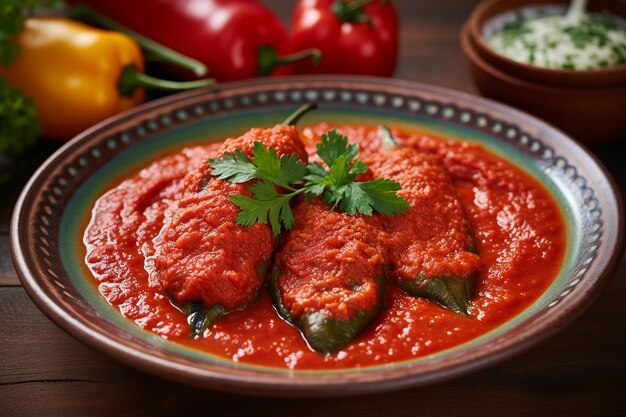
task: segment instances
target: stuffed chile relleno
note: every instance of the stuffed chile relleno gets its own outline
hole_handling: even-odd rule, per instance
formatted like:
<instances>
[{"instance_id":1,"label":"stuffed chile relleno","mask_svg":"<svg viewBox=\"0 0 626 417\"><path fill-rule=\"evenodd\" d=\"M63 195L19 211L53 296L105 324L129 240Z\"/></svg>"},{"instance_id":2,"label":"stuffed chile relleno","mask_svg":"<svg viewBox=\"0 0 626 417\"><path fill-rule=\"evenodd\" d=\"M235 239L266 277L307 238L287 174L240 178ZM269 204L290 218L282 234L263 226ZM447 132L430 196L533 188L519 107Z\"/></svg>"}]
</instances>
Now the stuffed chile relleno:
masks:
<instances>
[{"instance_id":1,"label":"stuffed chile relleno","mask_svg":"<svg viewBox=\"0 0 626 417\"><path fill-rule=\"evenodd\" d=\"M198 334L216 318L225 313L247 307L254 301L264 281L268 264L276 241L269 226L259 224L249 227L236 225L236 219L239 209L227 197L237 194L250 195L247 183L237 184L212 177L210 164L207 159L200 167L187 176L182 197L170 205L165 214L164 225L154 241L154 256L147 258L146 268L150 273L150 279L159 282L175 301L188 309L189 319L194 334ZM224 153L239 150L250 157L255 142L261 142L267 147L273 147L279 155L296 153L304 162L307 157L297 131L294 126L279 125L270 129L252 129L241 137L226 140L223 145L213 156L221 157Z\"/></svg>"},{"instance_id":2,"label":"stuffed chile relleno","mask_svg":"<svg viewBox=\"0 0 626 417\"><path fill-rule=\"evenodd\" d=\"M275 305L282 316L300 329L312 348L323 353L331 353L346 345L377 316L382 306L385 280L384 269L384 258L379 241L380 224L377 217L353 216L331 210L327 204L316 199L309 203L301 203L294 208L295 227L284 235L274 259L274 265L270 286Z\"/></svg>"},{"instance_id":3,"label":"stuffed chile relleno","mask_svg":"<svg viewBox=\"0 0 626 417\"><path fill-rule=\"evenodd\" d=\"M411 210L399 215L381 217L382 226L389 235L387 244L390 267L390 278L397 280L399 287L414 296L430 299L457 313L468 314L477 271L481 264L466 214L447 171L436 156L421 153L409 148L392 147L374 154L366 161L374 177L384 177L397 181L402 187L398 194L409 202Z\"/></svg>"}]
</instances>

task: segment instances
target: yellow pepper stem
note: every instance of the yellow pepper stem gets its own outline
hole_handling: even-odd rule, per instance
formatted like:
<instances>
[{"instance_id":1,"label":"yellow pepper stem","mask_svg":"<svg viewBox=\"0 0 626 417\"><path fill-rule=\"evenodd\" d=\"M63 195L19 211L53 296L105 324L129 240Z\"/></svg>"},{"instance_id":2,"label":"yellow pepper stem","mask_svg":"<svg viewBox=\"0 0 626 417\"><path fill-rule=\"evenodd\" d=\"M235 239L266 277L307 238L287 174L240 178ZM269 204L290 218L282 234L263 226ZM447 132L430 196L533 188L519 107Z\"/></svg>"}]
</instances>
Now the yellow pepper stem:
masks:
<instances>
[{"instance_id":1,"label":"yellow pepper stem","mask_svg":"<svg viewBox=\"0 0 626 417\"><path fill-rule=\"evenodd\" d=\"M140 72L135 65L129 65L124 67L118 82L118 90L122 96L129 96L133 94L134 90L141 87L151 89L167 91L181 91L199 88L212 87L216 85L215 79L205 79L193 81L183 82L172 81L156 78Z\"/></svg>"}]
</instances>

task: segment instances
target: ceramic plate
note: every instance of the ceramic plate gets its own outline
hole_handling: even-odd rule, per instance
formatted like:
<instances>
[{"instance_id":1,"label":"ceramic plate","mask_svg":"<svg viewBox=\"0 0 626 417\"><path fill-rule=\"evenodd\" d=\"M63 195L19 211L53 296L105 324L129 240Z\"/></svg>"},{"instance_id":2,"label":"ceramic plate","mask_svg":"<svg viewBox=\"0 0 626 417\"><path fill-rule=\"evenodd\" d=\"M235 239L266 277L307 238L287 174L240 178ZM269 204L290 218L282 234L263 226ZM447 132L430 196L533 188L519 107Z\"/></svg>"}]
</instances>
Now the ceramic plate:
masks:
<instances>
[{"instance_id":1,"label":"ceramic plate","mask_svg":"<svg viewBox=\"0 0 626 417\"><path fill-rule=\"evenodd\" d=\"M24 287L35 302L54 322L85 343L127 364L154 374L200 386L257 394L340 395L381 391L426 384L458 376L508 358L550 336L572 320L595 298L621 253L622 213L615 186L595 159L568 137L537 119L491 101L440 88L389 79L312 77L308 78L278 78L224 85L220 92L195 91L152 102L97 125L61 148L35 173L19 199L12 220L11 241L15 265ZM95 199L116 181L169 150L211 138L216 139L239 135L252 126L272 126L301 104L313 101L320 103L320 110L307 116L306 123L319 121L367 123L384 123L478 143L526 171L545 185L560 206L567 226L567 248L562 270L544 294L524 311L488 334L446 351L400 363L356 369L320 371L295 371L237 363L166 341L125 319L101 297L84 268L81 236Z\"/></svg>"}]
</instances>

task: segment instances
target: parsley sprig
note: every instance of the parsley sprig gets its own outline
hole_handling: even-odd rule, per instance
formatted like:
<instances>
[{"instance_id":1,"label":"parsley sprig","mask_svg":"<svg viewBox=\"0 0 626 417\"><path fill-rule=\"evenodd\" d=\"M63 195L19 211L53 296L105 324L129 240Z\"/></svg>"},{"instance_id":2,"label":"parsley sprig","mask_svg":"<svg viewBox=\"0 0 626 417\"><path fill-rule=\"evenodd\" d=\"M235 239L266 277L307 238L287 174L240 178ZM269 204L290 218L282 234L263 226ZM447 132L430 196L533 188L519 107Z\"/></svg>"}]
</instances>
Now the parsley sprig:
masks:
<instances>
[{"instance_id":1,"label":"parsley sprig","mask_svg":"<svg viewBox=\"0 0 626 417\"><path fill-rule=\"evenodd\" d=\"M348 138L340 135L337 131L333 130L322 136L322 142L317 145L317 154L329 168L329 172L319 163L308 164L308 174L304 178L307 182L304 188L309 199L316 196L322 196L323 201L331 204L333 208L337 207L348 214L353 215L357 212L368 216L372 215L373 210L386 215L398 214L410 208L408 202L396 194L401 188L397 182L382 178L364 182L355 182L356 176L367 172L368 168L366 164L355 158L359 151L358 145L354 144L348 145Z\"/></svg>"},{"instance_id":2,"label":"parsley sprig","mask_svg":"<svg viewBox=\"0 0 626 417\"><path fill-rule=\"evenodd\" d=\"M322 136L322 142L317 145L317 153L327 167L317 162L305 164L294 154L278 157L275 149L271 147L267 148L260 142L255 142L252 152L251 160L242 152L236 149L233 153L225 152L222 158L213 158L209 160L214 177L236 183L242 183L256 179L248 188L253 196L237 195L229 195L229 200L241 209L236 220L238 225L270 224L274 235L279 235L283 229L290 230L295 223L289 202L299 194L305 194L308 200L321 196L323 201L329 203L332 209L338 209L350 215L358 213L369 216L375 211L385 215L401 213L410 208L408 202L395 193L401 188L397 182L382 178L364 182L357 182L356 178L368 170L367 165L356 158L360 148L355 144L348 145L348 138L339 134L335 129Z\"/></svg>"}]
</instances>

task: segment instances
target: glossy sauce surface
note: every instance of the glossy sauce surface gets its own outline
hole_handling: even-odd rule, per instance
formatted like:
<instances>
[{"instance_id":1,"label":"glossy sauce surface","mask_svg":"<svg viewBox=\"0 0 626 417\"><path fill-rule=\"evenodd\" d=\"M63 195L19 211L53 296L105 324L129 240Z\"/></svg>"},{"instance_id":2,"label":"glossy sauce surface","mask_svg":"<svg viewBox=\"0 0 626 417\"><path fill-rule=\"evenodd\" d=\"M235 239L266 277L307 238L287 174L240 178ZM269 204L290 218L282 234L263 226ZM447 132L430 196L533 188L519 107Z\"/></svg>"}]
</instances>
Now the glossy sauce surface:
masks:
<instances>
[{"instance_id":1,"label":"glossy sauce surface","mask_svg":"<svg viewBox=\"0 0 626 417\"><path fill-rule=\"evenodd\" d=\"M87 249L86 262L102 295L126 317L141 327L165 338L239 362L295 369L320 369L375 365L410 359L440 351L480 336L515 316L540 296L559 272L565 248L565 225L556 203L538 182L509 163L473 144L422 135L417 132L394 131L401 144L437 157L448 171L469 220L481 262L476 289L469 318L446 310L434 303L412 297L391 284L387 286L383 311L351 344L336 353L324 356L311 350L298 330L280 318L272 305L267 289L263 288L258 299L250 308L232 313L219 320L199 338L193 339L189 336L186 316L172 305L159 283L149 279L145 264L146 256L154 252L152 240L157 236L163 224L165 210L182 195L183 177L198 166L218 145L189 148L155 162L109 191L98 200L84 238ZM365 159L381 146L376 127L358 126L338 126L339 131L361 146L360 158ZM321 124L304 128L303 137L309 154L314 153L318 136L336 126Z\"/></svg>"}]
</instances>

